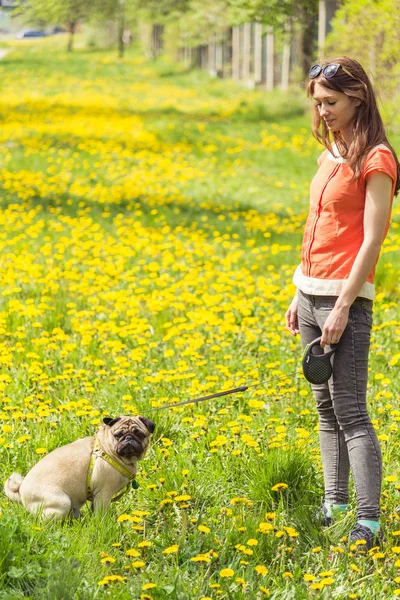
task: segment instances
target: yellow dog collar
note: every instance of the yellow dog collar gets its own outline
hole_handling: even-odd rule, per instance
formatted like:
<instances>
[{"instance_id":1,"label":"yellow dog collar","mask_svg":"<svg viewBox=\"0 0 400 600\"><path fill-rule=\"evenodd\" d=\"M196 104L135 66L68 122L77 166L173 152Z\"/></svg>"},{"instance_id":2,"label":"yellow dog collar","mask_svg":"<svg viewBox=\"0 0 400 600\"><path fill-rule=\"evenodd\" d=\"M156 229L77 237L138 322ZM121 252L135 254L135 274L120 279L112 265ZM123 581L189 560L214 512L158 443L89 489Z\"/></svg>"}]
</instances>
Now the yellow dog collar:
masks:
<instances>
[{"instance_id":1,"label":"yellow dog collar","mask_svg":"<svg viewBox=\"0 0 400 600\"><path fill-rule=\"evenodd\" d=\"M93 493L90 484L93 473L95 462L98 457L101 458L107 462L131 482L134 489L138 489L139 485L136 480L134 475L127 470L124 466L120 464L112 457L105 452L101 447L98 438L96 438L89 465L87 477L87 496L89 501L93 500ZM113 496L112 501L119 499L122 495L128 491L129 485L128 483L122 490L121 492L118 492Z\"/></svg>"}]
</instances>

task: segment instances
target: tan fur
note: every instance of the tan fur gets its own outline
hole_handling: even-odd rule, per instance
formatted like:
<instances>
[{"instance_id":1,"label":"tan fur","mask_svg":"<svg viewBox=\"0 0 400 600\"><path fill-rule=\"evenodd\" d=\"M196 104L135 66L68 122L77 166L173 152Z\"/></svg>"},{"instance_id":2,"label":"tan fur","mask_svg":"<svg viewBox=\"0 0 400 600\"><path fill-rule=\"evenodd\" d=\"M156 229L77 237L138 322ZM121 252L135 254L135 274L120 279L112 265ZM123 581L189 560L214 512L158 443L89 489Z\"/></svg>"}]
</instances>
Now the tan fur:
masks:
<instances>
[{"instance_id":1,"label":"tan fur","mask_svg":"<svg viewBox=\"0 0 400 600\"><path fill-rule=\"evenodd\" d=\"M27 510L33 513L41 513L45 518L64 519L69 515L78 517L82 506L87 500L87 476L94 443L94 437L86 437L56 449L43 458L24 477L14 472L5 483L4 490L9 499L15 502L21 502ZM132 474L136 476L137 462L144 457L150 441L151 433L145 424L146 420L139 417L121 416L113 426L103 425L97 433L102 449L120 463ZM90 486L93 494L93 508L95 512L108 506L113 496L130 481L102 458L96 458ZM141 451L134 456L126 457L118 453L122 443L113 436L121 432L127 436L138 429L145 435L140 440ZM147 420L148 427L153 430L155 424Z\"/></svg>"}]
</instances>

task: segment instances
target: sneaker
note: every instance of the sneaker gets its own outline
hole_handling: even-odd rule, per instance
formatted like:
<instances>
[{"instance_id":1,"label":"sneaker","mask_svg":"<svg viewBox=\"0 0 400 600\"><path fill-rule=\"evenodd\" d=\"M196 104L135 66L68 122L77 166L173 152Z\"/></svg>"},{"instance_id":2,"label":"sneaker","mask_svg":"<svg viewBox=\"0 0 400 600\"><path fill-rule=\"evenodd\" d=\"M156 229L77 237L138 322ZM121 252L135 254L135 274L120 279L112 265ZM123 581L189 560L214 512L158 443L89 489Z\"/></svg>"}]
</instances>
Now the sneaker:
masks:
<instances>
[{"instance_id":1,"label":"sneaker","mask_svg":"<svg viewBox=\"0 0 400 600\"><path fill-rule=\"evenodd\" d=\"M374 547L379 546L384 542L384 537L381 530L376 534L375 534L367 527L357 523L353 529L350 534L350 542L355 543L360 540L364 540L366 543L361 547L369 550Z\"/></svg>"},{"instance_id":2,"label":"sneaker","mask_svg":"<svg viewBox=\"0 0 400 600\"><path fill-rule=\"evenodd\" d=\"M322 527L328 527L332 525L334 521L335 520L331 517L327 515L328 510L323 502L318 512L317 517L319 522Z\"/></svg>"}]
</instances>

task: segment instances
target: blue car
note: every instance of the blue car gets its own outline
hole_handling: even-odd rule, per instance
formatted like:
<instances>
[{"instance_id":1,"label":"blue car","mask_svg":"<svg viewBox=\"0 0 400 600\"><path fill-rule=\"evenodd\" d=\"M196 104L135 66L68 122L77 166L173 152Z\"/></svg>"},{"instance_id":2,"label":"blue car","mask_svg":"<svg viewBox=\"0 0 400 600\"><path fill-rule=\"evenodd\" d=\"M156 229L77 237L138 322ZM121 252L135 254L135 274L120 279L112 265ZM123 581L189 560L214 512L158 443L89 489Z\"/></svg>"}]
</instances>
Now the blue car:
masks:
<instances>
[{"instance_id":1,"label":"blue car","mask_svg":"<svg viewBox=\"0 0 400 600\"><path fill-rule=\"evenodd\" d=\"M34 37L44 37L47 35L45 31L41 30L37 30L29 29L30 30L25 30L17 34L17 39L31 38Z\"/></svg>"}]
</instances>

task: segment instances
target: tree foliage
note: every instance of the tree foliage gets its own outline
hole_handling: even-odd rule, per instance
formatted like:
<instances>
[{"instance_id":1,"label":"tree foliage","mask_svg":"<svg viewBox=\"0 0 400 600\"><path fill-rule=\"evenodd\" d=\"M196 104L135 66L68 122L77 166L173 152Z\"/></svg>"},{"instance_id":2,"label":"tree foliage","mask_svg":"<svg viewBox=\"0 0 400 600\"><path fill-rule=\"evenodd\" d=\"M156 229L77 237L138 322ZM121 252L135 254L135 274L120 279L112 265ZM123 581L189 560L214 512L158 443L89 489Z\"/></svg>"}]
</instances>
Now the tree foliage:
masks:
<instances>
[{"instance_id":1,"label":"tree foliage","mask_svg":"<svg viewBox=\"0 0 400 600\"><path fill-rule=\"evenodd\" d=\"M356 59L369 71L380 93L385 96L399 91L400 77L399 57L400 53L400 0L345 0L337 12L332 22L333 30L327 39L326 52L332 55L347 55Z\"/></svg>"},{"instance_id":2,"label":"tree foliage","mask_svg":"<svg viewBox=\"0 0 400 600\"><path fill-rule=\"evenodd\" d=\"M303 23L307 20L316 16L318 11L318 0L227 0L234 20L237 24L253 21L259 22L277 28L283 28L287 17L297 19Z\"/></svg>"},{"instance_id":3,"label":"tree foliage","mask_svg":"<svg viewBox=\"0 0 400 600\"><path fill-rule=\"evenodd\" d=\"M148 20L160 23L167 23L171 21L190 10L190 0L138 0L138 7L142 14L146 16Z\"/></svg>"},{"instance_id":4,"label":"tree foliage","mask_svg":"<svg viewBox=\"0 0 400 600\"><path fill-rule=\"evenodd\" d=\"M180 21L180 28L185 45L190 46L194 46L208 43L211 40L220 41L225 30L231 25L227 11L227 4L226 0L191 0L189 10L182 14Z\"/></svg>"},{"instance_id":5,"label":"tree foliage","mask_svg":"<svg viewBox=\"0 0 400 600\"><path fill-rule=\"evenodd\" d=\"M22 13L25 19L31 22L37 23L42 26L49 25L64 25L70 33L68 44L68 50L72 50L73 46L73 37L79 23L88 17L92 8L92 4L86 0L20 0L15 9L18 13Z\"/></svg>"}]
</instances>

